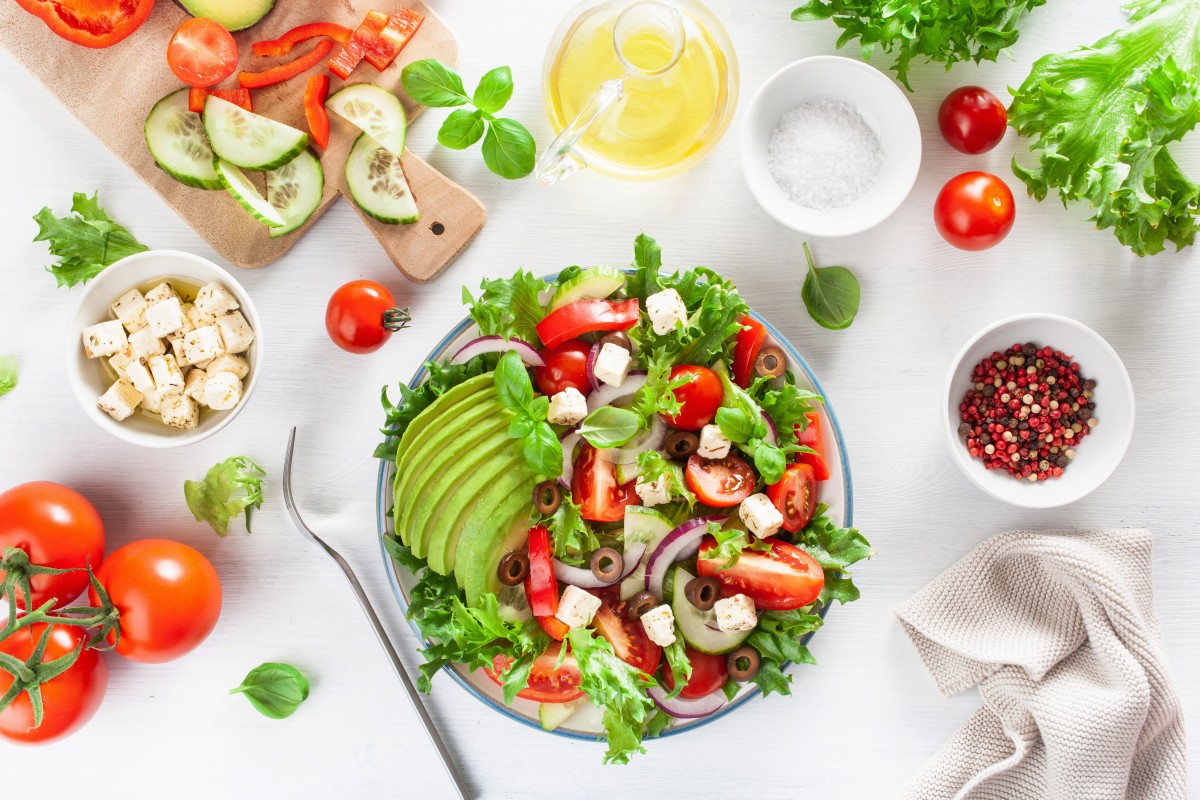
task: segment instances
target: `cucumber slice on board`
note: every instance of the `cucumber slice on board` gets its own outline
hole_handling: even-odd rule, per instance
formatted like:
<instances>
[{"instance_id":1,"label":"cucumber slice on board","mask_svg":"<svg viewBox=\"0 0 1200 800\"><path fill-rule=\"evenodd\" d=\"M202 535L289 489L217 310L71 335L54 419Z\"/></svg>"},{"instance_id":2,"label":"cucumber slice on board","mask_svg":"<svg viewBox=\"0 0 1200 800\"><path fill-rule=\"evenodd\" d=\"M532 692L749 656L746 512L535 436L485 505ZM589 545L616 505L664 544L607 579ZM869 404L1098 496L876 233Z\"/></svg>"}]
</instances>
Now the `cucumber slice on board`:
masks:
<instances>
[{"instance_id":1,"label":"cucumber slice on board","mask_svg":"<svg viewBox=\"0 0 1200 800\"><path fill-rule=\"evenodd\" d=\"M211 148L219 158L243 169L259 171L272 170L289 162L307 147L309 137L307 133L251 112L210 94L206 99L202 118Z\"/></svg>"},{"instance_id":2,"label":"cucumber slice on board","mask_svg":"<svg viewBox=\"0 0 1200 800\"><path fill-rule=\"evenodd\" d=\"M708 654L721 654L729 652L741 645L749 636L752 630L727 632L719 630L716 626L716 613L712 610L700 611L686 599L685 586L695 577L680 567L676 567L671 603L676 622L687 644L696 650Z\"/></svg>"},{"instance_id":3,"label":"cucumber slice on board","mask_svg":"<svg viewBox=\"0 0 1200 800\"><path fill-rule=\"evenodd\" d=\"M392 92L372 84L356 84L341 89L326 100L326 107L353 124L373 139L387 151L398 158L402 156L406 139L406 115L398 98Z\"/></svg>"},{"instance_id":4,"label":"cucumber slice on board","mask_svg":"<svg viewBox=\"0 0 1200 800\"><path fill-rule=\"evenodd\" d=\"M266 174L266 200L278 213L285 224L271 228L270 234L273 238L282 236L302 226L312 215L321 203L324 185L324 174L319 160L306 149L290 162Z\"/></svg>"},{"instance_id":5,"label":"cucumber slice on board","mask_svg":"<svg viewBox=\"0 0 1200 800\"><path fill-rule=\"evenodd\" d=\"M278 211L259 194L256 188L242 172L235 166L218 158L214 164L216 170L229 194L257 220L271 227L285 226L285 221Z\"/></svg>"},{"instance_id":6,"label":"cucumber slice on board","mask_svg":"<svg viewBox=\"0 0 1200 800\"><path fill-rule=\"evenodd\" d=\"M184 88L167 95L154 105L145 122L144 129L147 145L158 166L178 181L189 186L205 189L220 189L223 185L214 168L214 155L209 145L200 115L188 109L188 89Z\"/></svg>"},{"instance_id":7,"label":"cucumber slice on board","mask_svg":"<svg viewBox=\"0 0 1200 800\"><path fill-rule=\"evenodd\" d=\"M560 285L550 302L550 312L581 299L601 299L606 298L625 285L625 275L617 268L606 266L597 266L582 270L577 276Z\"/></svg>"},{"instance_id":8,"label":"cucumber slice on board","mask_svg":"<svg viewBox=\"0 0 1200 800\"><path fill-rule=\"evenodd\" d=\"M399 158L364 133L359 136L352 147L345 163L345 174L348 188L354 202L364 213L382 222L391 224L416 222L419 218L419 212L403 171Z\"/></svg>"}]
</instances>

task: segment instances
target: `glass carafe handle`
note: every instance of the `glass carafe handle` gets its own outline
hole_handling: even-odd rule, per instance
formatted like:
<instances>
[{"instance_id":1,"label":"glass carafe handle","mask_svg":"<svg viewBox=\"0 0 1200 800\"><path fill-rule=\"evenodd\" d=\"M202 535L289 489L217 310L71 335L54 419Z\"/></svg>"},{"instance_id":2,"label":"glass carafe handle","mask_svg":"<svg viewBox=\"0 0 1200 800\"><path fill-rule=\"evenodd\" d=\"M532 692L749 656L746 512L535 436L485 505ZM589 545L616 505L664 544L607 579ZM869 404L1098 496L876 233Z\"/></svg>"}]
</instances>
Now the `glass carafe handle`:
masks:
<instances>
[{"instance_id":1,"label":"glass carafe handle","mask_svg":"<svg viewBox=\"0 0 1200 800\"><path fill-rule=\"evenodd\" d=\"M585 162L572 151L585 131L623 97L624 91L623 81L618 79L603 82L598 91L587 104L554 140L538 160L534 174L542 184L552 185L574 174L586 166Z\"/></svg>"}]
</instances>

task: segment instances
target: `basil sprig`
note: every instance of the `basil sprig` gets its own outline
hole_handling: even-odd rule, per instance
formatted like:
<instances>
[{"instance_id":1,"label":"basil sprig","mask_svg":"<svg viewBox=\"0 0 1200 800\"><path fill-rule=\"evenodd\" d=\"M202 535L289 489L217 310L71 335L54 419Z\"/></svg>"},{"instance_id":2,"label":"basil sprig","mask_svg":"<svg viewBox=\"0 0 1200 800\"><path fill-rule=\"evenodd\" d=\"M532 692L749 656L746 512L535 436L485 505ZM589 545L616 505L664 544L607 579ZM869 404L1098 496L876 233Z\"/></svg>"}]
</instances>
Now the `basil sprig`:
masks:
<instances>
[{"instance_id":1,"label":"basil sprig","mask_svg":"<svg viewBox=\"0 0 1200 800\"><path fill-rule=\"evenodd\" d=\"M836 266L820 268L816 267L807 243L802 244L807 262L807 273L801 291L803 301L810 316L821 326L833 330L841 330L849 327L857 314L860 302L860 286L854 275L846 267Z\"/></svg>"},{"instance_id":2,"label":"basil sprig","mask_svg":"<svg viewBox=\"0 0 1200 800\"><path fill-rule=\"evenodd\" d=\"M239 686L231 690L230 694L242 693L259 712L271 719L283 719L292 715L309 695L310 687L308 680L294 667L288 664L268 662L252 669Z\"/></svg>"},{"instance_id":3,"label":"basil sprig","mask_svg":"<svg viewBox=\"0 0 1200 800\"><path fill-rule=\"evenodd\" d=\"M782 478L786 465L786 454L800 450L796 445L779 446L766 441L768 430L766 421L758 404L743 390L730 380L726 370L720 368L719 372L724 388L724 405L716 411L715 421L722 433L741 449L752 457L757 470L766 484L776 483Z\"/></svg>"},{"instance_id":4,"label":"basil sprig","mask_svg":"<svg viewBox=\"0 0 1200 800\"><path fill-rule=\"evenodd\" d=\"M557 478L562 472L562 451L557 436L546 420L549 403L547 396L535 397L528 371L516 352L510 350L502 356L495 371L493 379L501 403L514 414L508 430L508 437L523 440L523 454L528 466L544 478Z\"/></svg>"},{"instance_id":5,"label":"basil sprig","mask_svg":"<svg viewBox=\"0 0 1200 800\"><path fill-rule=\"evenodd\" d=\"M609 406L604 406L595 410L584 419L578 429L579 434L596 448L609 448L618 447L625 444L639 432L642 422L640 415L628 409Z\"/></svg>"}]
</instances>

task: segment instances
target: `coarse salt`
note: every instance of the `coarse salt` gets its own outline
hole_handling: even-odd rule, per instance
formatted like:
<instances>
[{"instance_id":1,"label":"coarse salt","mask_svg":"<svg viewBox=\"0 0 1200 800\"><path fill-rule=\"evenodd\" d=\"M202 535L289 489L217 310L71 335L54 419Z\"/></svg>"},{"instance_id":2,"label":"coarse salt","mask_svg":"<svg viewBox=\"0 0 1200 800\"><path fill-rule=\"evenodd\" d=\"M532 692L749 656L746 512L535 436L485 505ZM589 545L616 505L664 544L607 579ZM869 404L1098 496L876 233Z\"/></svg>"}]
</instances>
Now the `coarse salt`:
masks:
<instances>
[{"instance_id":1,"label":"coarse salt","mask_svg":"<svg viewBox=\"0 0 1200 800\"><path fill-rule=\"evenodd\" d=\"M876 180L883 160L883 152L877 136L853 107L844 102L822 99L807 101L785 113L773 131L768 146L768 168L775 181L791 200L804 207L815 209L830 209L848 206L865 194Z\"/></svg>"}]
</instances>

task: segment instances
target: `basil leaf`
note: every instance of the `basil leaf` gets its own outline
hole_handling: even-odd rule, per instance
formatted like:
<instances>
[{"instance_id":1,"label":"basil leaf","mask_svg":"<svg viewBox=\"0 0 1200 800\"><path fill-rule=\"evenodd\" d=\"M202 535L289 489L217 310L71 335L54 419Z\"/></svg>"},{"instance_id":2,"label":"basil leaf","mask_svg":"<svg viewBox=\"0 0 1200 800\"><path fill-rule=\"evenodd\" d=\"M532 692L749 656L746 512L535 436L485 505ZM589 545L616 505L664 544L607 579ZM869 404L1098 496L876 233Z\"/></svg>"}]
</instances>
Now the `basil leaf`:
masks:
<instances>
[{"instance_id":1,"label":"basil leaf","mask_svg":"<svg viewBox=\"0 0 1200 800\"><path fill-rule=\"evenodd\" d=\"M407 65L401 73L401 81L405 90L413 100L429 107L449 107L460 106L470 102L470 98L466 95L461 78L454 70L435 59L423 59Z\"/></svg>"},{"instance_id":2,"label":"basil leaf","mask_svg":"<svg viewBox=\"0 0 1200 800\"><path fill-rule=\"evenodd\" d=\"M803 246L807 261L808 272L802 287L801 296L810 316L821 326L833 330L845 329L851 325L858 311L860 302L860 288L857 280L847 268L838 266L819 268L815 265L806 241Z\"/></svg>"},{"instance_id":3,"label":"basil leaf","mask_svg":"<svg viewBox=\"0 0 1200 800\"><path fill-rule=\"evenodd\" d=\"M536 423L528 414L519 412L512 419L507 433L510 438L524 438L532 431Z\"/></svg>"},{"instance_id":4,"label":"basil leaf","mask_svg":"<svg viewBox=\"0 0 1200 800\"><path fill-rule=\"evenodd\" d=\"M526 367L515 351L508 351L501 358L495 371L493 379L499 398L505 407L515 412L525 412L533 400L533 388Z\"/></svg>"},{"instance_id":5,"label":"basil leaf","mask_svg":"<svg viewBox=\"0 0 1200 800\"><path fill-rule=\"evenodd\" d=\"M526 408L528 413L533 420L538 421L544 421L547 417L550 398L544 395L535 398Z\"/></svg>"},{"instance_id":6,"label":"basil leaf","mask_svg":"<svg viewBox=\"0 0 1200 800\"><path fill-rule=\"evenodd\" d=\"M640 430L641 419L638 414L628 409L609 406L604 406L589 414L578 428L578 433L596 448L606 448L617 447L626 443Z\"/></svg>"},{"instance_id":7,"label":"basil leaf","mask_svg":"<svg viewBox=\"0 0 1200 800\"><path fill-rule=\"evenodd\" d=\"M768 485L776 483L782 479L786 466L786 458L783 452L777 447L766 442L759 441L754 450L754 463L763 481Z\"/></svg>"},{"instance_id":8,"label":"basil leaf","mask_svg":"<svg viewBox=\"0 0 1200 800\"><path fill-rule=\"evenodd\" d=\"M473 102L475 106L485 113L492 114L499 112L508 102L513 92L513 80L511 71L508 66L502 66L489 71L482 78L473 95Z\"/></svg>"},{"instance_id":9,"label":"basil leaf","mask_svg":"<svg viewBox=\"0 0 1200 800\"><path fill-rule=\"evenodd\" d=\"M309 695L310 687L306 678L294 667L288 664L267 662L251 670L239 686L231 690L229 694L242 693L259 712L272 719L283 719L291 716Z\"/></svg>"},{"instance_id":10,"label":"basil leaf","mask_svg":"<svg viewBox=\"0 0 1200 800\"><path fill-rule=\"evenodd\" d=\"M524 437L524 456L528 465L541 476L548 478L558 478L562 472L562 454L561 446L556 435L548 423L544 422L536 423L531 432Z\"/></svg>"},{"instance_id":11,"label":"basil leaf","mask_svg":"<svg viewBox=\"0 0 1200 800\"><path fill-rule=\"evenodd\" d=\"M514 120L506 118L492 120L483 139L482 152L485 163L491 171L507 179L519 179L531 173L535 164L536 145L532 136L522 124Z\"/></svg>"},{"instance_id":12,"label":"basil leaf","mask_svg":"<svg viewBox=\"0 0 1200 800\"><path fill-rule=\"evenodd\" d=\"M469 111L465 109L456 109L446 119L438 131L437 136L439 143L448 148L459 150L467 148L477 142L483 135L485 128L481 111Z\"/></svg>"},{"instance_id":13,"label":"basil leaf","mask_svg":"<svg viewBox=\"0 0 1200 800\"><path fill-rule=\"evenodd\" d=\"M734 443L744 443L754 436L755 426L753 421L745 411L741 409L722 407L717 410L715 420L722 433Z\"/></svg>"},{"instance_id":14,"label":"basil leaf","mask_svg":"<svg viewBox=\"0 0 1200 800\"><path fill-rule=\"evenodd\" d=\"M18 382L17 365L16 357L11 356L0 357L0 395L4 395L16 387Z\"/></svg>"}]
</instances>

